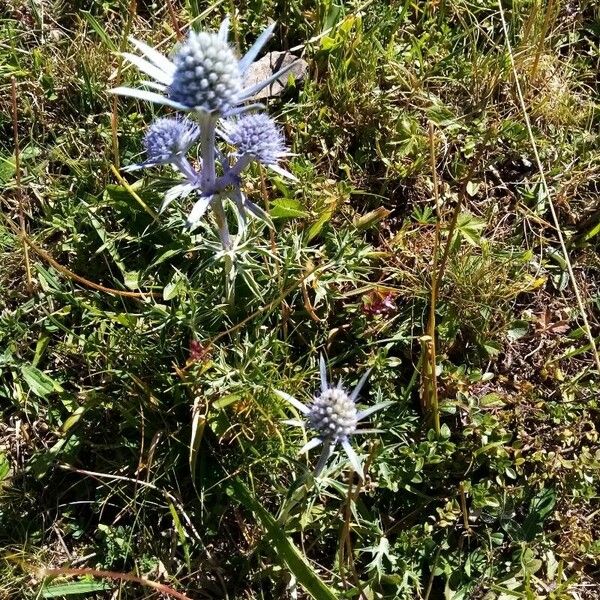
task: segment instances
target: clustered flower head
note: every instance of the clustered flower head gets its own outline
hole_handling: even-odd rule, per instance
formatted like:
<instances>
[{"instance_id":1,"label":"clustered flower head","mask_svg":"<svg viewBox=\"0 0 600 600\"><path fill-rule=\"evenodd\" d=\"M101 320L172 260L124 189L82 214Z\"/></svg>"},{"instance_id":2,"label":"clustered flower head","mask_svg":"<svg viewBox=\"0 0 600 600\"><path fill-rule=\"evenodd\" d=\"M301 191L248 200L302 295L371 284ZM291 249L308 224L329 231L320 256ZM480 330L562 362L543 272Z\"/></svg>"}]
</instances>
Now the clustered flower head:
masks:
<instances>
[{"instance_id":1,"label":"clustered flower head","mask_svg":"<svg viewBox=\"0 0 600 600\"><path fill-rule=\"evenodd\" d=\"M185 156L191 147L198 139L200 132L199 126L185 118L172 118L166 117L155 120L148 129L144 137L143 143L146 154L146 160L142 163L125 168L129 171L140 168L164 164L172 164L177 166Z\"/></svg>"},{"instance_id":2,"label":"clustered flower head","mask_svg":"<svg viewBox=\"0 0 600 600\"><path fill-rule=\"evenodd\" d=\"M246 212L271 223L264 211L246 198L241 189L241 172L253 161L258 161L285 177L295 179L293 175L279 165L279 161L288 156L282 132L271 118L264 114L245 114L248 110L262 110L262 104L246 104L256 93L283 75L292 65L287 66L258 83L246 84L247 71L273 32L275 24L268 26L240 60L227 40L229 20L225 19L217 32L191 32L169 58L143 42L130 37L131 43L140 54L123 53L123 57L152 79L140 82L147 89L124 87L113 88L113 93L154 102L188 113L198 124L186 118L160 118L151 125L144 140L147 157L145 161L125 168L129 170L171 163L186 178L166 192L163 210L174 200L194 193L197 197L187 220L188 227L195 227L208 208L213 207L223 247L229 249L231 243L222 200L231 199L237 208L241 225L245 225ZM200 143L200 170L196 171L185 155L196 142ZM216 133L237 149L227 156L216 145ZM217 173L217 162L223 173ZM225 119L220 127L219 119Z\"/></svg>"},{"instance_id":3,"label":"clustered flower head","mask_svg":"<svg viewBox=\"0 0 600 600\"><path fill-rule=\"evenodd\" d=\"M282 132L266 114L250 114L242 117L236 121L224 124L231 143L236 146L239 154L250 154L264 164L272 164L277 162L286 151Z\"/></svg>"},{"instance_id":4,"label":"clustered flower head","mask_svg":"<svg viewBox=\"0 0 600 600\"><path fill-rule=\"evenodd\" d=\"M181 105L211 112L228 113L235 106L242 87L242 79L238 63L232 48L218 34L207 32L196 33L192 31L177 52L173 61L176 67L168 92L170 98Z\"/></svg>"},{"instance_id":5,"label":"clustered flower head","mask_svg":"<svg viewBox=\"0 0 600 600\"><path fill-rule=\"evenodd\" d=\"M336 444L341 444L355 472L364 480L364 475L361 462L349 441L350 435L372 433L376 431L372 429L357 429L359 422L368 416L390 404L389 402L382 402L362 410L358 410L356 403L358 396L368 377L370 370L365 373L350 394L344 388L341 381L334 387L328 384L325 360L321 354L320 361L321 390L319 394L314 396L312 401L308 406L283 391L276 390L277 395L288 402L302 413L305 418L305 422L290 421L293 424L306 425L315 432L316 436L303 446L299 453L306 452L322 444L323 448L315 470L315 477L321 473Z\"/></svg>"}]
</instances>

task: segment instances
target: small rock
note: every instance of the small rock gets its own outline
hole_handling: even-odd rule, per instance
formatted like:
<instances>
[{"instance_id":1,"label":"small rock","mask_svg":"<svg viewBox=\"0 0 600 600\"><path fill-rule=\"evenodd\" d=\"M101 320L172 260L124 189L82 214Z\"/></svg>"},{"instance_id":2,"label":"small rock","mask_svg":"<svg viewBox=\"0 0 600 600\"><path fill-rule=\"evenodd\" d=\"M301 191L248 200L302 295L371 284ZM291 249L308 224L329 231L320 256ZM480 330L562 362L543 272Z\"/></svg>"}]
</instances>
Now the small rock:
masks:
<instances>
[{"instance_id":1,"label":"small rock","mask_svg":"<svg viewBox=\"0 0 600 600\"><path fill-rule=\"evenodd\" d=\"M248 69L244 83L246 86L250 86L266 79L290 63L295 63L292 67L279 78L250 98L252 100L258 100L281 95L285 87L290 76L294 78L297 83L304 80L308 71L308 63L304 60L289 52L282 51L280 52L274 51L269 53L259 60L253 63Z\"/></svg>"}]
</instances>

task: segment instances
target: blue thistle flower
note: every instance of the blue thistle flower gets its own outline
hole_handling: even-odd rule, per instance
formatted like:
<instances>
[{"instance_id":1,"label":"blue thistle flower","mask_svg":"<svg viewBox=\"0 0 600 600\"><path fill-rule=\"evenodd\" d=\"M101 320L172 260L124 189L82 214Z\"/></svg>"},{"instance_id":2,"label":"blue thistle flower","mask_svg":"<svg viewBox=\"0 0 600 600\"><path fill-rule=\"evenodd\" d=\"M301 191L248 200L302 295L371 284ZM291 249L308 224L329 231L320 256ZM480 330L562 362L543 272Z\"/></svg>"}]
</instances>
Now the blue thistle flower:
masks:
<instances>
[{"instance_id":1,"label":"blue thistle flower","mask_svg":"<svg viewBox=\"0 0 600 600\"><path fill-rule=\"evenodd\" d=\"M162 164L173 164L178 165L191 147L198 139L200 135L200 128L186 118L172 118L166 117L157 119L150 125L144 137L143 144L148 158L142 163L128 167L128 170Z\"/></svg>"},{"instance_id":2,"label":"blue thistle flower","mask_svg":"<svg viewBox=\"0 0 600 600\"><path fill-rule=\"evenodd\" d=\"M143 85L156 91L117 86L112 93L143 99L180 110L225 116L234 115L248 109L241 105L262 89L283 75L292 65L288 65L261 82L244 87L244 78L248 69L274 31L275 23L267 27L243 57L238 60L227 42L229 19L224 19L217 33L191 31L186 41L179 46L171 60L141 41L129 37L133 46L141 53L142 57L126 52L122 56L155 81L143 81Z\"/></svg>"},{"instance_id":3,"label":"blue thistle flower","mask_svg":"<svg viewBox=\"0 0 600 600\"><path fill-rule=\"evenodd\" d=\"M229 113L236 104L242 88L242 80L238 62L231 47L218 34L205 32L196 33L192 31L175 55L173 61L176 66L172 82L168 90L169 98L182 105L209 112Z\"/></svg>"},{"instance_id":4,"label":"blue thistle flower","mask_svg":"<svg viewBox=\"0 0 600 600\"><path fill-rule=\"evenodd\" d=\"M356 473L364 480L364 474L361 462L351 445L349 439L352 435L378 432L377 430L357 428L360 421L369 415L391 404L389 401L379 403L363 410L357 410L356 400L370 373L370 369L364 374L352 392L348 394L342 386L341 380L336 387L328 385L325 361L321 354L320 359L321 393L313 398L311 404L307 406L288 394L279 390L274 390L277 395L291 404L305 416L306 423L317 435L300 449L301 454L322 444L323 448L315 470L315 477L321 473L336 444L340 442L346 454ZM290 423L305 426L302 422L293 421Z\"/></svg>"},{"instance_id":5,"label":"blue thistle flower","mask_svg":"<svg viewBox=\"0 0 600 600\"><path fill-rule=\"evenodd\" d=\"M268 115L262 113L246 115L235 121L222 124L227 134L228 142L237 147L238 155L249 154L265 165L275 164L280 158L286 154L286 149L282 132Z\"/></svg>"},{"instance_id":6,"label":"blue thistle flower","mask_svg":"<svg viewBox=\"0 0 600 600\"><path fill-rule=\"evenodd\" d=\"M227 133L229 143L237 147L238 154L250 154L260 162L266 165L275 164L286 152L283 134L272 119L267 115L260 113L252 115L246 115L233 122L226 122L222 125Z\"/></svg>"},{"instance_id":7,"label":"blue thistle flower","mask_svg":"<svg viewBox=\"0 0 600 600\"><path fill-rule=\"evenodd\" d=\"M283 133L272 118L262 113L241 116L237 119L223 122L222 129L218 132L227 142L236 147L238 160L230 171L237 176L252 160L256 160L289 179L296 180L295 176L278 165L279 160L290 155L286 148Z\"/></svg>"}]
</instances>

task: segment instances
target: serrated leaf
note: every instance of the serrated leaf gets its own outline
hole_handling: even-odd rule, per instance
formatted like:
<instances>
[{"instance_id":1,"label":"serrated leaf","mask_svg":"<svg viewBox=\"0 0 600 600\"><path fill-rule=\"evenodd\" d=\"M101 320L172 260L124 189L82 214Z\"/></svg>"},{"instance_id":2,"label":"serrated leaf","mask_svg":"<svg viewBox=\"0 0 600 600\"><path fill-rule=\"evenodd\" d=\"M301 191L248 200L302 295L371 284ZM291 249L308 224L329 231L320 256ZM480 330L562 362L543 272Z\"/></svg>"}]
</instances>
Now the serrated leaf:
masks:
<instances>
[{"instance_id":1,"label":"serrated leaf","mask_svg":"<svg viewBox=\"0 0 600 600\"><path fill-rule=\"evenodd\" d=\"M488 340L483 342L483 347L489 356L494 357L499 354L501 350L501 345L494 341Z\"/></svg>"},{"instance_id":2,"label":"serrated leaf","mask_svg":"<svg viewBox=\"0 0 600 600\"><path fill-rule=\"evenodd\" d=\"M466 241L473 246L479 247L481 243L481 234L486 226L486 223L480 219L469 213L464 212L459 215L457 222L457 230Z\"/></svg>"}]
</instances>

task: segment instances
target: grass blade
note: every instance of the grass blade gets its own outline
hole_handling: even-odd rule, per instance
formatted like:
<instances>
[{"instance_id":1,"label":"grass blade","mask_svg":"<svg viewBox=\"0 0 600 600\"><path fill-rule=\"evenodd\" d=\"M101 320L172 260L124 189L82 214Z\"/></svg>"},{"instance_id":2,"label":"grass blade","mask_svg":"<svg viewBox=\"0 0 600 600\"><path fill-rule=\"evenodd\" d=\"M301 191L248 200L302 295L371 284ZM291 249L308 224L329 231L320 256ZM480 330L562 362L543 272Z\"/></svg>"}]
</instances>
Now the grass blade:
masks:
<instances>
[{"instance_id":1,"label":"grass blade","mask_svg":"<svg viewBox=\"0 0 600 600\"><path fill-rule=\"evenodd\" d=\"M318 575L305 557L292 542L270 513L253 497L244 483L238 479L232 481L236 499L254 513L264 528L277 553L285 563L302 587L316 600L337 600L337 595Z\"/></svg>"}]
</instances>

